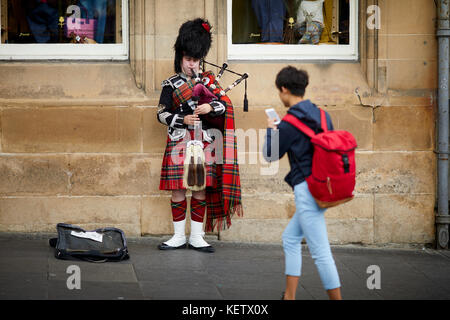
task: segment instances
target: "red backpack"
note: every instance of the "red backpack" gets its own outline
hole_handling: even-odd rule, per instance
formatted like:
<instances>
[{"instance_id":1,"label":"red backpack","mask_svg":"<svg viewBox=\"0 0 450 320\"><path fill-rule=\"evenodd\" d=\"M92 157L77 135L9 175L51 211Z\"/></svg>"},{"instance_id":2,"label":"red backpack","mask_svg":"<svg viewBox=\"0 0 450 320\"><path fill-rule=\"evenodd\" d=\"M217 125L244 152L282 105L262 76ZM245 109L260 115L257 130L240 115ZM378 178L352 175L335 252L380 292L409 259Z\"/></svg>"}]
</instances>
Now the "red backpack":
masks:
<instances>
[{"instance_id":1,"label":"red backpack","mask_svg":"<svg viewBox=\"0 0 450 320\"><path fill-rule=\"evenodd\" d=\"M314 146L314 151L312 163L312 174L306 178L309 190L319 206L323 208L333 207L352 200L354 196L353 193L355 185L355 151L357 144L355 139L352 134L346 131L328 130L325 112L320 108L322 133L316 134L313 130L303 123L296 117L290 114L286 115L282 120L291 124L311 138L311 142Z\"/></svg>"}]
</instances>

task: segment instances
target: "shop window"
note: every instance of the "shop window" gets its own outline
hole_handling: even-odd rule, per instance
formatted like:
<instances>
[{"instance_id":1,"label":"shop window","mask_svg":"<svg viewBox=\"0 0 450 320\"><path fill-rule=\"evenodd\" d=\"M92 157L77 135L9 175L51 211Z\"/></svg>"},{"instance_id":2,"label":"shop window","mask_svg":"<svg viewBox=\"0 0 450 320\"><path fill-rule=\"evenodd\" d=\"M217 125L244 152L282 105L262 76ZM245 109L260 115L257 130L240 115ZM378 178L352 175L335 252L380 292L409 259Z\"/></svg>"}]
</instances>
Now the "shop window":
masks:
<instances>
[{"instance_id":1,"label":"shop window","mask_svg":"<svg viewBox=\"0 0 450 320\"><path fill-rule=\"evenodd\" d=\"M228 0L228 58L232 60L322 60L326 59L347 60L356 60L358 56L357 46L358 0Z\"/></svg>"},{"instance_id":2,"label":"shop window","mask_svg":"<svg viewBox=\"0 0 450 320\"><path fill-rule=\"evenodd\" d=\"M128 0L0 0L1 4L0 11L1 30L0 59L114 59L121 60L128 59Z\"/></svg>"}]
</instances>

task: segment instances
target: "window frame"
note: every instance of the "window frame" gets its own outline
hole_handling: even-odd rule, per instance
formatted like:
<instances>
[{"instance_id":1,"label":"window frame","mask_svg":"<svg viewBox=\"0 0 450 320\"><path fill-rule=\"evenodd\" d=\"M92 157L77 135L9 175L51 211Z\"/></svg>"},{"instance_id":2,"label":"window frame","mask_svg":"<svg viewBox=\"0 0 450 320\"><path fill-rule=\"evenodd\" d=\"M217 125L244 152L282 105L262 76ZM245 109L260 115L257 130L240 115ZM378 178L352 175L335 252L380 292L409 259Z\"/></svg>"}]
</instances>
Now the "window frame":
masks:
<instances>
[{"instance_id":1,"label":"window frame","mask_svg":"<svg viewBox=\"0 0 450 320\"><path fill-rule=\"evenodd\" d=\"M6 44L0 43L0 60L99 60L122 61L129 59L129 0L122 0L122 43L114 44L91 44L87 45L79 44L62 43L50 44ZM0 20L1 18L1 6L0 8Z\"/></svg>"},{"instance_id":2,"label":"window frame","mask_svg":"<svg viewBox=\"0 0 450 320\"><path fill-rule=\"evenodd\" d=\"M333 60L356 61L359 59L359 39L358 35L359 29L359 0L350 0L350 24L349 28L350 36L350 45L311 45L307 44L297 45L290 45L250 44L232 44L232 37L233 24L232 19L232 6L233 0L227 0L227 56L229 60L266 60L270 61L277 60Z\"/></svg>"}]
</instances>

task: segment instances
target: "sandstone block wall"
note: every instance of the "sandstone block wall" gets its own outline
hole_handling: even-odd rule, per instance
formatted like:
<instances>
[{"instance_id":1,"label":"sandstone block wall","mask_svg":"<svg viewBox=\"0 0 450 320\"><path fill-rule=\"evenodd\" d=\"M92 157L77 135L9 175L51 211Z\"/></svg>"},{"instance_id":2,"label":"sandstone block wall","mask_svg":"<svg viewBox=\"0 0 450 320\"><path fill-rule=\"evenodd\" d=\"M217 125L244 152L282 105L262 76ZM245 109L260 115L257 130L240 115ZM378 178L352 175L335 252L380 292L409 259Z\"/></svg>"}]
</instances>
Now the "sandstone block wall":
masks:
<instances>
[{"instance_id":1,"label":"sandstone block wall","mask_svg":"<svg viewBox=\"0 0 450 320\"><path fill-rule=\"evenodd\" d=\"M220 64L226 61L226 0L202 0L197 7L183 5L184 0L155 0L145 1L131 0L130 5L130 63L64 63L58 62L22 63L0 62L0 231L17 232L53 232L57 222L75 223L89 229L110 225L121 228L130 236L160 235L172 233L169 202L170 193L158 191L160 169L166 134L165 128L155 119L161 81L173 73L173 46L180 23L188 19L203 15L213 23L213 45L207 60ZM357 183L355 201L326 211L329 238L332 243L428 243L434 241L434 217L436 173L435 136L437 72L437 43L435 35L435 4L427 0L380 0L382 26L375 46L376 34L372 31L361 32L361 60L356 62L246 61L227 61L231 69L251 74L248 83L249 113L242 112L243 86L235 88L230 95L235 107L236 126L246 139L238 141L244 210L244 218L234 218L232 229L215 234L223 241L248 241L279 242L284 229L295 210L292 191L282 180L289 170L287 159L282 159L275 174L261 175L270 165L260 159L259 149L263 140L259 133L266 125L265 108L272 107L280 114L284 114L274 83L277 71L289 64L306 69L311 76L307 97L330 113L336 129L350 130L357 138ZM371 1L360 1L361 20L364 15L364 6ZM235 79L227 73L222 82L228 84ZM360 104L355 89L359 93L364 105Z\"/></svg>"}]
</instances>

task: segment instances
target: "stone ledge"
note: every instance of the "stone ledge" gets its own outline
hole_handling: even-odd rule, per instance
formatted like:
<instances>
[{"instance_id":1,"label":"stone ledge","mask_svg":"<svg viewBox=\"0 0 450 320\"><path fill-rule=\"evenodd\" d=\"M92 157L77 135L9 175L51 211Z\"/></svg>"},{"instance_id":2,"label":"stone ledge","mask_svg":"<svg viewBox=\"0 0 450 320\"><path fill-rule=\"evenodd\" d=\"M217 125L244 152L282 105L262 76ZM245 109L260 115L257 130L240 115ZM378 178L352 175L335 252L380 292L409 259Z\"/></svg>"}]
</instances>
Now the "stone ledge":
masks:
<instances>
[{"instance_id":1,"label":"stone ledge","mask_svg":"<svg viewBox=\"0 0 450 320\"><path fill-rule=\"evenodd\" d=\"M141 235L140 213L141 209L141 201L140 197L31 197L21 197L19 198L0 198L0 232L47 232L53 230L57 223L63 222L78 225L85 229L94 229L99 227L114 226L123 229L127 234L134 235Z\"/></svg>"},{"instance_id":2,"label":"stone ledge","mask_svg":"<svg viewBox=\"0 0 450 320\"><path fill-rule=\"evenodd\" d=\"M20 102L24 100L34 102L41 100L66 100L81 99L110 100L119 98L125 101L131 99L146 99L143 91L137 88L130 64L126 62L107 63L103 62L63 62L2 62L0 66L0 74L4 75L0 84L0 95L6 103L15 101ZM32 101L29 97L33 97Z\"/></svg>"}]
</instances>

